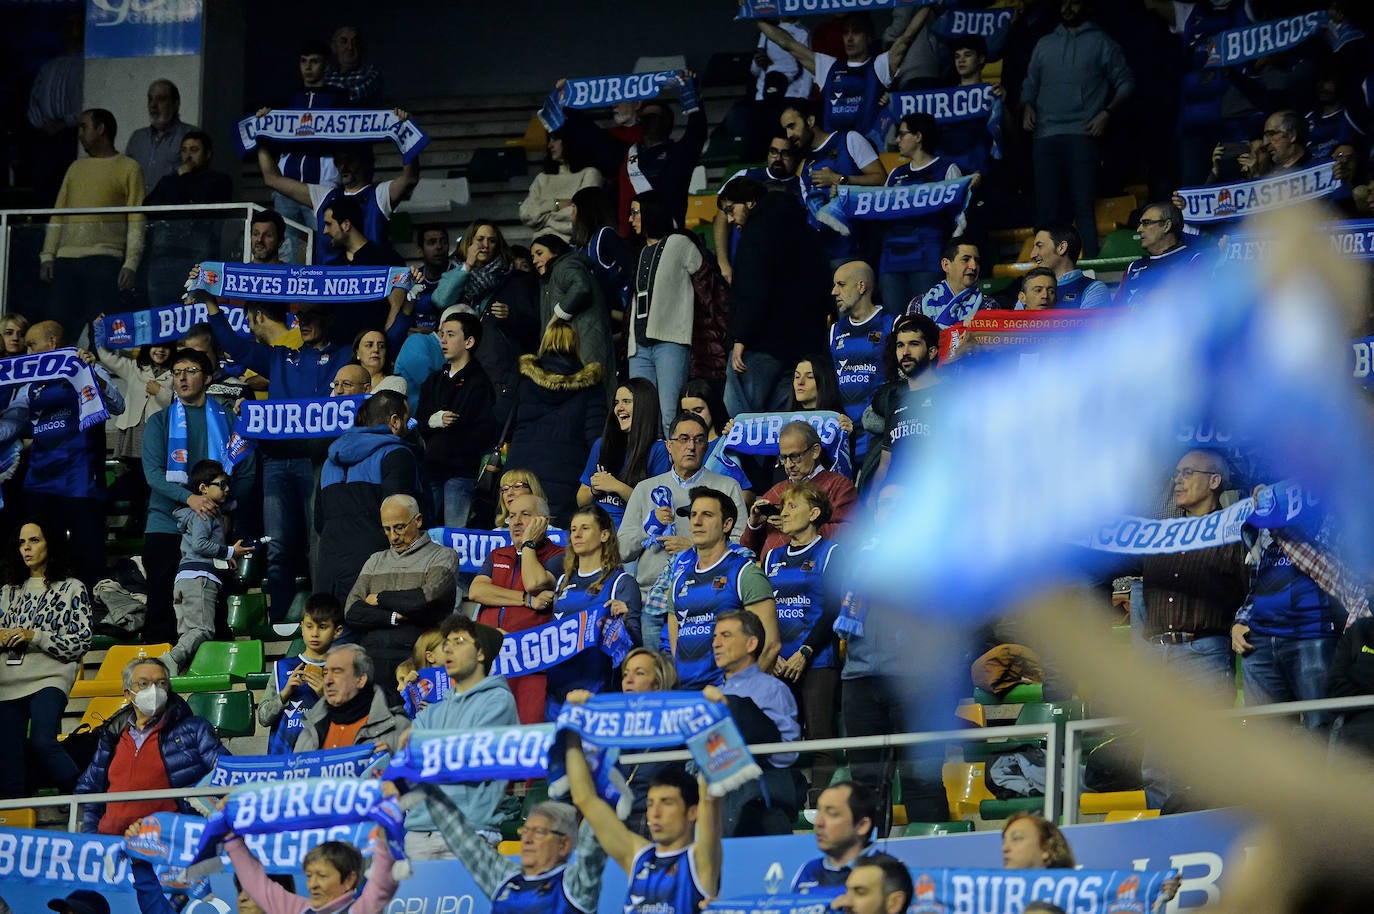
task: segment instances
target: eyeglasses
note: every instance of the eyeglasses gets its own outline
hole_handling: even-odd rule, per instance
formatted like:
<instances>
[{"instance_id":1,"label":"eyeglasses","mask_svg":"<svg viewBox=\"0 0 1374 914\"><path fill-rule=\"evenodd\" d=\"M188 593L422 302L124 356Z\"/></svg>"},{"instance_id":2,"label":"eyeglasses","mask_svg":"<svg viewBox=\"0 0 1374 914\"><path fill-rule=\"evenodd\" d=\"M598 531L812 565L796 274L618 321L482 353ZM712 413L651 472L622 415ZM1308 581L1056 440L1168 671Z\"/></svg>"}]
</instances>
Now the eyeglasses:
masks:
<instances>
[{"instance_id":1,"label":"eyeglasses","mask_svg":"<svg viewBox=\"0 0 1374 914\"><path fill-rule=\"evenodd\" d=\"M502 493L506 493L513 490L522 489L529 489L530 487L529 483L525 482L515 482L513 483L501 485L499 491Z\"/></svg>"},{"instance_id":2,"label":"eyeglasses","mask_svg":"<svg viewBox=\"0 0 1374 914\"><path fill-rule=\"evenodd\" d=\"M172 373L173 377L191 377L202 373L202 369L195 367L189 368L173 369Z\"/></svg>"},{"instance_id":3,"label":"eyeglasses","mask_svg":"<svg viewBox=\"0 0 1374 914\"><path fill-rule=\"evenodd\" d=\"M231 484L229 479L216 479L207 484L217 487L222 490L227 490Z\"/></svg>"},{"instance_id":4,"label":"eyeglasses","mask_svg":"<svg viewBox=\"0 0 1374 914\"><path fill-rule=\"evenodd\" d=\"M1163 219L1148 219L1142 218L1138 220L1137 226L1146 227L1154 225L1160 225L1170 220Z\"/></svg>"},{"instance_id":5,"label":"eyeglasses","mask_svg":"<svg viewBox=\"0 0 1374 914\"><path fill-rule=\"evenodd\" d=\"M667 440L680 445L684 445L690 443L700 446L705 444L707 440L706 435L687 436L689 435L678 435Z\"/></svg>"},{"instance_id":6,"label":"eyeglasses","mask_svg":"<svg viewBox=\"0 0 1374 914\"><path fill-rule=\"evenodd\" d=\"M896 134L898 138L911 136L914 135L912 132L904 129L899 129Z\"/></svg>"},{"instance_id":7,"label":"eyeglasses","mask_svg":"<svg viewBox=\"0 0 1374 914\"><path fill-rule=\"evenodd\" d=\"M401 524L386 525L382 525L383 532L387 534L398 534L406 531L410 526L418 521L420 515L416 515L405 522Z\"/></svg>"},{"instance_id":8,"label":"eyeglasses","mask_svg":"<svg viewBox=\"0 0 1374 914\"><path fill-rule=\"evenodd\" d=\"M565 836L564 832L543 827L531 826L526 825L521 827L517 832L521 838L529 837L539 840L545 839L552 835Z\"/></svg>"},{"instance_id":9,"label":"eyeglasses","mask_svg":"<svg viewBox=\"0 0 1374 914\"><path fill-rule=\"evenodd\" d=\"M1208 470L1192 468L1183 468L1178 470L1173 474L1172 479L1176 481L1186 481L1195 475L1199 474L1208 475L1220 475Z\"/></svg>"},{"instance_id":10,"label":"eyeglasses","mask_svg":"<svg viewBox=\"0 0 1374 914\"><path fill-rule=\"evenodd\" d=\"M792 149L785 149L769 148L767 151L767 158L772 159L792 154Z\"/></svg>"},{"instance_id":11,"label":"eyeglasses","mask_svg":"<svg viewBox=\"0 0 1374 914\"><path fill-rule=\"evenodd\" d=\"M802 451L792 454L785 454L780 452L778 458L778 465L781 466L799 463L809 454L812 448L808 448Z\"/></svg>"},{"instance_id":12,"label":"eyeglasses","mask_svg":"<svg viewBox=\"0 0 1374 914\"><path fill-rule=\"evenodd\" d=\"M132 681L130 691L137 692L141 691L150 686L153 686L165 691L169 688L169 681L166 679L152 679L140 678Z\"/></svg>"}]
</instances>

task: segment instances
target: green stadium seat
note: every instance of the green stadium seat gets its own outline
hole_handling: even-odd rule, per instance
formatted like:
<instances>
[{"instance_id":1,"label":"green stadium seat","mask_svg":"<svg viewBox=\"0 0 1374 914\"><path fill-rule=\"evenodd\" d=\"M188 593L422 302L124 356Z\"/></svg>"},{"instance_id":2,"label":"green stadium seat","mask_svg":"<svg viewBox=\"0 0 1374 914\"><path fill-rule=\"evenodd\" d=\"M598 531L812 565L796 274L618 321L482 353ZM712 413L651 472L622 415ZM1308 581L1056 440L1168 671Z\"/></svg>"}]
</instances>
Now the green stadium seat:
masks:
<instances>
[{"instance_id":1,"label":"green stadium seat","mask_svg":"<svg viewBox=\"0 0 1374 914\"><path fill-rule=\"evenodd\" d=\"M982 801L979 805L979 816L985 820L998 819L1005 819L1018 812L1042 813L1044 809L1044 797L1018 797L1003 800L991 799Z\"/></svg>"},{"instance_id":2,"label":"green stadium seat","mask_svg":"<svg viewBox=\"0 0 1374 914\"><path fill-rule=\"evenodd\" d=\"M286 623L300 623L303 619L305 606L311 594L308 590L300 590L298 589L288 609L285 617L283 621Z\"/></svg>"},{"instance_id":3,"label":"green stadium seat","mask_svg":"<svg viewBox=\"0 0 1374 914\"><path fill-rule=\"evenodd\" d=\"M206 676L227 674L236 682L243 682L248 674L262 672L264 665L262 642L255 640L226 642L208 641L200 646L186 673L187 676Z\"/></svg>"},{"instance_id":4,"label":"green stadium seat","mask_svg":"<svg viewBox=\"0 0 1374 914\"><path fill-rule=\"evenodd\" d=\"M195 693L225 691L233 687L233 678L227 673L205 675L180 675L171 677L172 688L177 694L187 695Z\"/></svg>"},{"instance_id":5,"label":"green stadium seat","mask_svg":"<svg viewBox=\"0 0 1374 914\"><path fill-rule=\"evenodd\" d=\"M961 820L949 822L915 822L907 824L903 832L903 837L918 837L970 833L974 831L974 824L972 820Z\"/></svg>"},{"instance_id":6,"label":"green stadium seat","mask_svg":"<svg viewBox=\"0 0 1374 914\"><path fill-rule=\"evenodd\" d=\"M271 672L263 671L265 672L251 673L245 677L245 684L249 690L258 691L265 689L271 684Z\"/></svg>"},{"instance_id":7,"label":"green stadium seat","mask_svg":"<svg viewBox=\"0 0 1374 914\"><path fill-rule=\"evenodd\" d=\"M1023 705L1016 719L1016 725L1056 723L1062 732L1063 725L1072 720L1083 720L1086 716L1086 703L1081 700L1071 700L1066 702L1029 702ZM1002 754L1043 747L1044 740L1037 738L1027 738L968 744L963 748L965 761L978 761L990 759Z\"/></svg>"},{"instance_id":8,"label":"green stadium seat","mask_svg":"<svg viewBox=\"0 0 1374 914\"><path fill-rule=\"evenodd\" d=\"M252 736L255 730L251 692L241 691L197 692L186 697L194 714L207 720L221 738Z\"/></svg>"},{"instance_id":9,"label":"green stadium seat","mask_svg":"<svg viewBox=\"0 0 1374 914\"><path fill-rule=\"evenodd\" d=\"M1101 246L1097 259L1106 260L1128 257L1135 258L1143 256L1144 252L1140 244L1138 233L1131 229L1119 229L1110 232L1106 235Z\"/></svg>"},{"instance_id":10,"label":"green stadium seat","mask_svg":"<svg viewBox=\"0 0 1374 914\"><path fill-rule=\"evenodd\" d=\"M992 705L1007 704L1023 704L1029 702L1043 702L1043 685L1038 683L1015 685L1007 693L1000 698L993 693L974 687L974 699L975 703Z\"/></svg>"},{"instance_id":11,"label":"green stadium seat","mask_svg":"<svg viewBox=\"0 0 1374 914\"><path fill-rule=\"evenodd\" d=\"M268 620L266 595L260 592L229 595L227 599L227 624L231 632L238 637L261 639L270 634L270 624Z\"/></svg>"}]
</instances>

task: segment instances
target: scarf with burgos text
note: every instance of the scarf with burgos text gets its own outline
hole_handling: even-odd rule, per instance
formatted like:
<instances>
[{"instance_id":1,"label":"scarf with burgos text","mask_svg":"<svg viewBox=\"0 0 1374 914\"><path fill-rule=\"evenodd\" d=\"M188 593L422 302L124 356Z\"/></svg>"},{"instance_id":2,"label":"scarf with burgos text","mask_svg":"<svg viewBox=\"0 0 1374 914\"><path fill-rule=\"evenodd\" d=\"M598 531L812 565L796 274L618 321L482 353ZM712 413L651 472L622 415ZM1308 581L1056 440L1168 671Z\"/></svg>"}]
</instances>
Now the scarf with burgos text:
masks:
<instances>
[{"instance_id":1,"label":"scarf with burgos text","mask_svg":"<svg viewBox=\"0 0 1374 914\"><path fill-rule=\"evenodd\" d=\"M641 101L656 98L668 88L675 86L680 90L679 100L684 111L690 113L698 108L699 104L693 80L682 70L652 72L567 79L562 86L550 93L538 115L545 129L551 133L562 128L566 120L563 110L568 108L581 110L603 108L619 103Z\"/></svg>"},{"instance_id":2,"label":"scarf with burgos text","mask_svg":"<svg viewBox=\"0 0 1374 914\"><path fill-rule=\"evenodd\" d=\"M169 304L140 311L108 315L94 322L95 341L98 347L114 350L178 342L186 336L194 325L207 322L209 318L206 303L199 302L190 304ZM220 307L234 332L240 337L251 338L252 334L245 308L223 303ZM293 315L288 317L288 326L294 326L295 320Z\"/></svg>"},{"instance_id":3,"label":"scarf with burgos text","mask_svg":"<svg viewBox=\"0 0 1374 914\"><path fill-rule=\"evenodd\" d=\"M594 746L602 750L641 749L686 745L713 797L720 797L763 773L752 757L724 702L709 701L698 692L653 692L632 694L614 693L593 695L585 704L565 703L556 723L558 734L549 754L549 796L560 797L569 793L565 759L567 732L579 735L584 746Z\"/></svg>"},{"instance_id":4,"label":"scarf with burgos text","mask_svg":"<svg viewBox=\"0 0 1374 914\"><path fill-rule=\"evenodd\" d=\"M1279 19L1267 21L1222 31L1208 39L1205 67L1218 68L1230 67L1282 53L1296 47L1319 33L1329 18L1325 11L1313 11Z\"/></svg>"},{"instance_id":5,"label":"scarf with burgos text","mask_svg":"<svg viewBox=\"0 0 1374 914\"><path fill-rule=\"evenodd\" d=\"M779 17L810 16L908 8L938 5L946 0L741 0L737 19L770 19Z\"/></svg>"},{"instance_id":6,"label":"scarf with burgos text","mask_svg":"<svg viewBox=\"0 0 1374 914\"><path fill-rule=\"evenodd\" d=\"M282 264L256 264L204 261L199 264L199 271L187 284L188 293L207 292L215 296L254 301L310 302L323 304L370 302L387 297L394 288L409 291L414 282L409 267L329 266Z\"/></svg>"},{"instance_id":7,"label":"scarf with burgos text","mask_svg":"<svg viewBox=\"0 0 1374 914\"><path fill-rule=\"evenodd\" d=\"M413 164L431 139L410 118L401 119L391 110L273 109L264 114L248 116L237 122L233 139L237 155L241 157L256 148L260 137L282 143L353 142L392 141L400 152L404 164Z\"/></svg>"},{"instance_id":8,"label":"scarf with burgos text","mask_svg":"<svg viewBox=\"0 0 1374 914\"><path fill-rule=\"evenodd\" d=\"M83 431L106 421L110 417L98 379L93 367L82 360L76 348L61 348L45 352L24 354L0 359L0 387L31 383L60 382L67 384L77 396L79 427Z\"/></svg>"},{"instance_id":9,"label":"scarf with burgos text","mask_svg":"<svg viewBox=\"0 0 1374 914\"><path fill-rule=\"evenodd\" d=\"M510 678L546 671L589 649L596 648L606 654L614 666L618 666L634 646L623 625L611 615L605 606L597 606L590 610L569 614L548 623L505 635L492 673Z\"/></svg>"}]
</instances>

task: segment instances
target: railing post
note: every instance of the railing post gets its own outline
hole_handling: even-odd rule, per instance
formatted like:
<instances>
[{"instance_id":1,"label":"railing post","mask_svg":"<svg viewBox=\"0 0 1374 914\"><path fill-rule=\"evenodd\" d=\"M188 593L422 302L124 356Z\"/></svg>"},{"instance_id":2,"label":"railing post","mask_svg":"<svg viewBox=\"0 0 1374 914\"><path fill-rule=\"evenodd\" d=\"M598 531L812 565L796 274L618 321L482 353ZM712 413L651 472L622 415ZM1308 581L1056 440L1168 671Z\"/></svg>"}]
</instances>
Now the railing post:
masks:
<instances>
[{"instance_id":1,"label":"railing post","mask_svg":"<svg viewBox=\"0 0 1374 914\"><path fill-rule=\"evenodd\" d=\"M258 204L250 203L246 209L244 219L243 237L242 260L249 263L251 259L252 230L251 232L252 218L258 211L265 209Z\"/></svg>"},{"instance_id":2,"label":"railing post","mask_svg":"<svg viewBox=\"0 0 1374 914\"><path fill-rule=\"evenodd\" d=\"M1070 721L1065 729L1064 764L1062 813L1064 826L1077 824L1079 813L1079 760L1081 752L1081 732L1078 726L1079 721Z\"/></svg>"},{"instance_id":3,"label":"railing post","mask_svg":"<svg viewBox=\"0 0 1374 914\"><path fill-rule=\"evenodd\" d=\"M1060 767L1063 761L1060 749L1060 727L1052 721L1048 725L1046 736L1046 767L1044 816L1051 822L1055 822L1061 798L1059 795Z\"/></svg>"},{"instance_id":4,"label":"railing post","mask_svg":"<svg viewBox=\"0 0 1374 914\"><path fill-rule=\"evenodd\" d=\"M7 314L8 291L9 283L8 267L10 244L10 234L9 213L0 210L0 316Z\"/></svg>"}]
</instances>

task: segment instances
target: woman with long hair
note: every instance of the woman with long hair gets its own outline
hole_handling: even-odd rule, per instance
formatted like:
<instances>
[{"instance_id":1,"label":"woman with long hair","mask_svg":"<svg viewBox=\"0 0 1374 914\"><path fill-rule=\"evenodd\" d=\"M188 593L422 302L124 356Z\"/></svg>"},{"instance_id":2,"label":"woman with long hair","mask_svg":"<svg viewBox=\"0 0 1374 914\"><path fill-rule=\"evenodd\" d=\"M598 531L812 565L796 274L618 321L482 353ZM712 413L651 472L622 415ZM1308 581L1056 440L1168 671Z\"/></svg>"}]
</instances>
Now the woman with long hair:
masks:
<instances>
[{"instance_id":1,"label":"woman with long hair","mask_svg":"<svg viewBox=\"0 0 1374 914\"><path fill-rule=\"evenodd\" d=\"M635 578L624 569L621 561L616 526L609 514L599 504L578 508L572 517L568 529L568 547L564 554L564 569L555 586L554 614L556 618L605 606L608 614L602 625L624 625L632 641L638 642L641 595ZM581 690L596 693L609 687L612 670L611 660L601 649L593 647L549 670L547 676L546 719L554 721L571 691Z\"/></svg>"},{"instance_id":2,"label":"woman with long hair","mask_svg":"<svg viewBox=\"0 0 1374 914\"><path fill-rule=\"evenodd\" d=\"M614 327L621 328L625 309L628 304L634 256L627 242L618 234L616 213L610 196L604 188L590 185L576 192L571 198L572 218L571 244L574 248L585 253L591 262L593 271L605 289Z\"/></svg>"},{"instance_id":3,"label":"woman with long hair","mask_svg":"<svg viewBox=\"0 0 1374 914\"><path fill-rule=\"evenodd\" d=\"M575 508L579 468L583 467L606 418L606 400L602 383L602 364L584 364L578 354L578 335L569 323L555 319L546 332L538 354L521 356L519 368L521 377L515 396L515 415L508 452L509 465L525 467L536 473L545 487L552 524L565 527Z\"/></svg>"},{"instance_id":4,"label":"woman with long hair","mask_svg":"<svg viewBox=\"0 0 1374 914\"><path fill-rule=\"evenodd\" d=\"M519 213L522 222L537 233L550 233L567 242L573 235L574 220L570 204L576 193L588 187L599 186L603 183L603 177L598 169L585 162L570 131L557 130L549 134L546 147L547 153L542 172L534 178L524 201L520 204Z\"/></svg>"},{"instance_id":5,"label":"woman with long hair","mask_svg":"<svg viewBox=\"0 0 1374 914\"><path fill-rule=\"evenodd\" d=\"M672 463L662 438L657 393L646 379L636 378L617 388L601 437L594 443L581 477L577 497L579 506L597 504L604 508L617 526L623 517L626 504L635 486L643 479L666 472Z\"/></svg>"},{"instance_id":6,"label":"woman with long hair","mask_svg":"<svg viewBox=\"0 0 1374 914\"><path fill-rule=\"evenodd\" d=\"M788 405L788 410L827 410L841 413L843 423L848 417L844 415L843 407L833 363L828 356L809 355L799 360L794 367L792 383L792 395ZM850 422L847 430L853 428Z\"/></svg>"},{"instance_id":7,"label":"woman with long hair","mask_svg":"<svg viewBox=\"0 0 1374 914\"><path fill-rule=\"evenodd\" d=\"M687 236L675 230L670 208L656 191L647 191L636 196L629 205L630 225L643 243L634 272L627 335L630 378L646 378L657 387L666 434L675 412L676 394L688 379L696 301L692 277L703 264L699 248Z\"/></svg>"},{"instance_id":8,"label":"woman with long hair","mask_svg":"<svg viewBox=\"0 0 1374 914\"><path fill-rule=\"evenodd\" d=\"M593 276L590 264L585 256L573 250L563 238L543 233L531 242L531 257L540 281L540 324L542 332L547 332L557 322L567 322L575 332L579 342L578 355L584 365L601 365L604 398L608 400L614 391L615 377L609 310L602 286Z\"/></svg>"},{"instance_id":9,"label":"woman with long hair","mask_svg":"<svg viewBox=\"0 0 1374 914\"><path fill-rule=\"evenodd\" d=\"M408 385L405 379L392 371L393 366L385 334L377 330L363 330L354 338L352 350L352 363L359 365L369 372L372 394L384 390L392 390L404 396L408 393Z\"/></svg>"},{"instance_id":10,"label":"woman with long hair","mask_svg":"<svg viewBox=\"0 0 1374 914\"><path fill-rule=\"evenodd\" d=\"M39 761L44 780L57 786L61 793L70 793L80 772L57 739L63 711L91 639L90 598L84 584L75 577L64 532L45 521L29 521L20 527L16 554L4 586L0 588L0 647L7 655L0 669L0 729L6 736L0 743L0 798L32 796L33 787L27 762L30 753Z\"/></svg>"},{"instance_id":11,"label":"woman with long hair","mask_svg":"<svg viewBox=\"0 0 1374 914\"><path fill-rule=\"evenodd\" d=\"M789 541L765 553L761 564L780 604L779 629L782 647L773 672L790 685L798 705L806 739L828 739L835 735L833 723L840 684L840 662L833 625L839 610L837 594L826 586L826 577L837 546L821 536L820 528L831 519L832 507L828 495L809 480L790 485L781 497L779 529ZM837 765L832 753L816 753L812 758L812 785L828 785Z\"/></svg>"}]
</instances>

